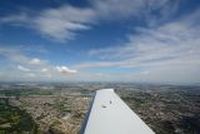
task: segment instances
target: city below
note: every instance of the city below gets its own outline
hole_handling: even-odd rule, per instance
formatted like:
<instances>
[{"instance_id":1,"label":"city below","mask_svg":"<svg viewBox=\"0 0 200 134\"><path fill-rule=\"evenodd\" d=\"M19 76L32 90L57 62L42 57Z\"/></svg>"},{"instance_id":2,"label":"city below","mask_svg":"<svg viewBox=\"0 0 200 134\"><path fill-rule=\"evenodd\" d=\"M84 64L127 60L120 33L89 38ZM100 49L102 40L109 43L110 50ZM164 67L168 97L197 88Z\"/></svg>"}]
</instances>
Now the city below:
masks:
<instances>
[{"instance_id":1,"label":"city below","mask_svg":"<svg viewBox=\"0 0 200 134\"><path fill-rule=\"evenodd\" d=\"M93 97L96 90L104 88L113 88L118 95L125 101L132 110L136 112L151 129L158 134L198 134L200 131L200 86L184 86L168 85L146 84L107 82L78 82L76 83L0 83L0 133L5 134L3 133L38 134L76 134L79 132Z\"/></svg>"}]
</instances>

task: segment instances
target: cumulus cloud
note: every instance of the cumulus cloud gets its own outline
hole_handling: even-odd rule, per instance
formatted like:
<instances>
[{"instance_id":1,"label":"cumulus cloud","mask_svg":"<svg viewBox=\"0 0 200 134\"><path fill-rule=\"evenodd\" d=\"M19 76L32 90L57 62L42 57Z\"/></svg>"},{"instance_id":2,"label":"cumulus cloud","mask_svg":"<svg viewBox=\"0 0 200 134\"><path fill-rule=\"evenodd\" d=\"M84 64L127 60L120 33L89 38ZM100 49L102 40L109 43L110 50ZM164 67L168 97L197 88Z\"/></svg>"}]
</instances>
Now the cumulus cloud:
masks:
<instances>
[{"instance_id":1,"label":"cumulus cloud","mask_svg":"<svg viewBox=\"0 0 200 134\"><path fill-rule=\"evenodd\" d=\"M32 58L34 59L31 59L29 63L34 65L38 65L41 64L41 60L37 58Z\"/></svg>"},{"instance_id":2,"label":"cumulus cloud","mask_svg":"<svg viewBox=\"0 0 200 134\"><path fill-rule=\"evenodd\" d=\"M77 70L69 69L68 67L64 66L56 66L56 70L61 73L66 74L72 74L77 73Z\"/></svg>"},{"instance_id":3,"label":"cumulus cloud","mask_svg":"<svg viewBox=\"0 0 200 134\"><path fill-rule=\"evenodd\" d=\"M28 68L24 67L20 65L18 65L17 68L21 71L25 72L29 72L32 71Z\"/></svg>"},{"instance_id":4,"label":"cumulus cloud","mask_svg":"<svg viewBox=\"0 0 200 134\"><path fill-rule=\"evenodd\" d=\"M4 48L0 48L0 56L3 56L9 64L11 66L6 66L10 68L10 71L8 72L6 71L1 74L0 79L5 75L8 80L15 80L15 78L19 79L20 80L31 80L38 81L42 80L59 79L66 79L71 76L69 75L62 75L65 74L72 74L77 73L77 71L72 69L70 69L65 66L58 66L56 67L55 65L51 64L46 60L39 58L34 58L27 56L19 49ZM17 66L14 65L18 64L17 65Z\"/></svg>"}]
</instances>

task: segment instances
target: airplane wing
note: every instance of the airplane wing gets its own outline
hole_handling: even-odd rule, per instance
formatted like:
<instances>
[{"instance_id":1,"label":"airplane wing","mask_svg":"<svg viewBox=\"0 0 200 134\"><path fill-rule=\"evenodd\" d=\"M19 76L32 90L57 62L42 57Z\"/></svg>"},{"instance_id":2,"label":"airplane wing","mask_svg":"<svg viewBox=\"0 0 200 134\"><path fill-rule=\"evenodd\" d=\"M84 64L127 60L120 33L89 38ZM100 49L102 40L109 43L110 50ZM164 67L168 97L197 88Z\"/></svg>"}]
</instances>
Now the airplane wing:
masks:
<instances>
[{"instance_id":1,"label":"airplane wing","mask_svg":"<svg viewBox=\"0 0 200 134\"><path fill-rule=\"evenodd\" d=\"M120 98L114 91L113 89L103 89L97 91L85 121L84 125L83 125L81 130L81 134L155 134L139 117L139 116L130 109Z\"/></svg>"}]
</instances>

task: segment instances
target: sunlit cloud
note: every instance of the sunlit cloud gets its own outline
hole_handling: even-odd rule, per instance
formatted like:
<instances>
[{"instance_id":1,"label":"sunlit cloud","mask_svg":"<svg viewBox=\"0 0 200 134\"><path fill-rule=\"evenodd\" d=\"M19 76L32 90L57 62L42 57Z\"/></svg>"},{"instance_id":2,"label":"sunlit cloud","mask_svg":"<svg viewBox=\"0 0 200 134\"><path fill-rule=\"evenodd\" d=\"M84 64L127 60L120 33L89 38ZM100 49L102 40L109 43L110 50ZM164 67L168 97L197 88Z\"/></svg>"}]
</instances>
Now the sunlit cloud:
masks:
<instances>
[{"instance_id":1,"label":"sunlit cloud","mask_svg":"<svg viewBox=\"0 0 200 134\"><path fill-rule=\"evenodd\" d=\"M61 73L64 74L72 74L77 73L77 70L71 69L67 68L69 67L63 66L56 66L56 70Z\"/></svg>"},{"instance_id":2,"label":"sunlit cloud","mask_svg":"<svg viewBox=\"0 0 200 134\"><path fill-rule=\"evenodd\" d=\"M41 63L41 60L37 58L33 58L29 63L35 65L37 65Z\"/></svg>"},{"instance_id":3,"label":"sunlit cloud","mask_svg":"<svg viewBox=\"0 0 200 134\"><path fill-rule=\"evenodd\" d=\"M27 56L19 49L1 48L0 51L0 55L5 57L7 61L10 65L10 68L12 68L12 71L8 72L5 72L2 74L0 75L3 76L5 74L9 75L9 79L13 79L15 78L21 80L30 80L30 78L32 78L31 80L36 80L36 81L48 79L52 79L52 78L56 79L60 78L67 79L64 77L68 77L68 74L73 74L77 73L77 70L71 69L65 66L56 66L52 64L51 64L46 60L44 60L40 58L34 58Z\"/></svg>"}]
</instances>

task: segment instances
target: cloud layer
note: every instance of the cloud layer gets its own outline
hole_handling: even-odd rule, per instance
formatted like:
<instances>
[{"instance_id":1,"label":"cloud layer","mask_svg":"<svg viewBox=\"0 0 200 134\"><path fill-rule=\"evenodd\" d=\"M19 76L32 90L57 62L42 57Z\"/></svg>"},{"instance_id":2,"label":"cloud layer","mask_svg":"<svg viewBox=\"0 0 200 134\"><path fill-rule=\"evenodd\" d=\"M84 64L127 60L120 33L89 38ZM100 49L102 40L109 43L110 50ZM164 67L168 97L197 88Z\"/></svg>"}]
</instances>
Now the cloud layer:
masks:
<instances>
[{"instance_id":1,"label":"cloud layer","mask_svg":"<svg viewBox=\"0 0 200 134\"><path fill-rule=\"evenodd\" d=\"M98 62L88 62L77 65L75 67L80 69L97 68L110 68L108 67L117 68L131 68L136 70L140 69L141 71L132 74L127 74L127 79L132 80L161 81L165 81L171 82L176 81L181 82L189 82L194 81L198 82L200 79L199 74L200 60L200 37L199 39L200 31L200 25L196 24L196 20L200 20L200 11L198 10L187 16L182 17L176 21L165 24L155 28L137 28L137 34L130 34L128 37L128 41L121 45L116 47L112 47L104 49L97 49L89 51L90 56L98 58Z\"/></svg>"},{"instance_id":2,"label":"cloud layer","mask_svg":"<svg viewBox=\"0 0 200 134\"><path fill-rule=\"evenodd\" d=\"M34 57L30 57L24 54L21 50L17 49L5 48L1 48L0 51L0 56L4 56L4 57L7 61L9 64L5 66L10 69L9 73L8 71L2 72L0 76L0 80L16 80L14 79L21 80L26 80L24 81L31 80L35 81L48 80L55 80L59 78L67 79L66 78L70 75L68 74L73 74L77 73L77 70L71 69L70 69L66 66L58 66L51 64L46 60L44 60ZM5 75L7 77L1 77Z\"/></svg>"},{"instance_id":3,"label":"cloud layer","mask_svg":"<svg viewBox=\"0 0 200 134\"><path fill-rule=\"evenodd\" d=\"M96 25L101 21L108 21L128 19L132 18L133 19L144 19L148 25L153 26L171 16L178 8L179 0L172 1L170 0L122 0L124 1L118 0L101 0L97 1L89 0L91 6L83 8L66 5L61 6L57 8L51 8L42 10L40 13L34 13L37 15L32 15L31 13L25 12L21 12L17 14L13 15L6 16L1 19L0 24L10 24L14 26L22 26L34 29L45 37L62 42L69 40L74 39L75 35L81 31L87 30L91 28L96 24ZM161 14L154 14L155 11L159 12Z\"/></svg>"},{"instance_id":4,"label":"cloud layer","mask_svg":"<svg viewBox=\"0 0 200 134\"><path fill-rule=\"evenodd\" d=\"M34 20L38 30L42 33L51 37L62 41L71 39L75 36L75 32L82 30L86 30L90 28L91 27L87 24L92 22L95 14L94 13L91 9L85 9L77 8L69 6L65 6L55 9L50 9L46 10L39 15L39 17L36 17L35 20Z\"/></svg>"},{"instance_id":5,"label":"cloud layer","mask_svg":"<svg viewBox=\"0 0 200 134\"><path fill-rule=\"evenodd\" d=\"M99 25L102 31L107 29L103 27L104 25L118 23L123 24L131 29L126 31L127 36L126 39L121 39L120 44L112 44L108 47L97 46L96 44L91 44L79 48L84 50L84 54L80 54L76 61L66 61L73 58L73 53L79 53L78 49L74 50L68 54L69 58L64 62L60 61L60 63L73 63L73 65L59 64L59 61L52 61L59 58L63 58L64 53L59 55L54 59L44 59L39 56L28 56L19 49L9 49L5 47L0 47L0 57L7 60L6 66L1 67L0 79L12 79L51 80L87 80L130 81L146 82L187 83L198 83L200 80L200 36L200 10L177 16L176 13L179 9L181 0L94 0L88 0L89 5L82 7L74 6L67 4L61 6L45 8L34 12L29 10L15 13L0 18L0 25L5 25L30 29L37 32L41 36L58 42L53 42L59 46L61 41L69 44L67 41L74 39L78 39L76 36L86 30L94 29ZM93 33L98 33L95 37L98 39L100 35L104 39L110 39L99 33L99 29ZM57 55L59 48L56 52L52 51L51 55ZM137 22L145 23L142 25L137 26ZM96 48L91 50L91 46ZM10 71L3 71L1 71L6 69ZM126 21L130 23L122 23ZM67 47L61 47L67 49ZM114 36L109 36L114 38Z\"/></svg>"}]
</instances>

